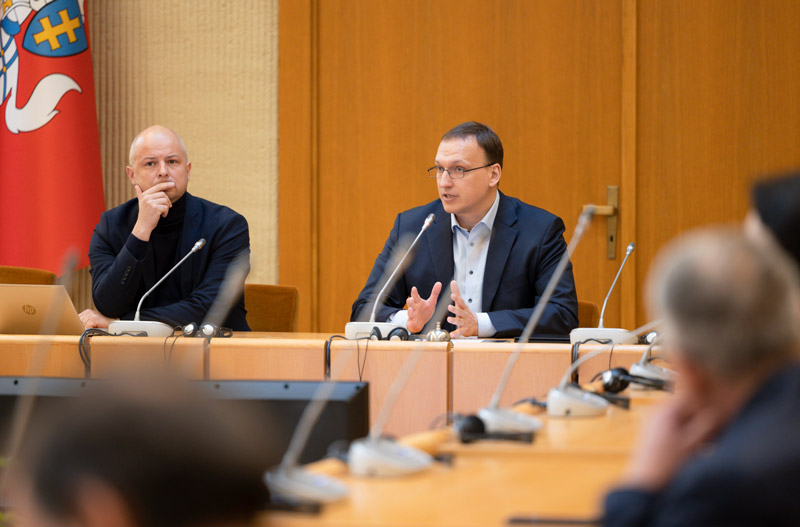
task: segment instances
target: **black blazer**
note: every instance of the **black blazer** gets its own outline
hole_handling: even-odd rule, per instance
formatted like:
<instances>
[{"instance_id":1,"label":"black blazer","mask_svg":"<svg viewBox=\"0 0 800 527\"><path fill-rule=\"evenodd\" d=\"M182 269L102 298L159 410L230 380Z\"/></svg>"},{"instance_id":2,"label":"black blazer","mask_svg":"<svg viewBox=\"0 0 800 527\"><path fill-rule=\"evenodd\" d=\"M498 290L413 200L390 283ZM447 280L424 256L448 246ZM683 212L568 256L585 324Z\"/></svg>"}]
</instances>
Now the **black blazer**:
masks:
<instances>
[{"instance_id":1,"label":"black blazer","mask_svg":"<svg viewBox=\"0 0 800 527\"><path fill-rule=\"evenodd\" d=\"M665 489L656 494L631 488L614 491L606 499L606 525L610 527L639 527L698 526L709 527L766 526L775 527L800 525L800 500L797 493L800 488L800 365L792 365L775 374L755 395L718 437L712 450L689 460Z\"/></svg>"},{"instance_id":2,"label":"black blazer","mask_svg":"<svg viewBox=\"0 0 800 527\"><path fill-rule=\"evenodd\" d=\"M188 253L199 238L206 238L206 246L194 254L166 280L180 282L182 301L165 305L159 302L158 288L144 301L148 307L141 310L140 317L144 320L158 320L174 326L202 322L215 299L229 263L239 254L246 250L249 255L249 231L246 219L231 209L185 193L186 207L178 259ZM133 319L141 294L143 283L145 292L162 277L155 275L151 246L143 260L137 261L125 245L138 217L138 199L133 199L117 207L103 213L91 239L89 253L93 300L98 310L107 317ZM223 325L234 330L248 330L244 301L241 297L232 309Z\"/></svg>"},{"instance_id":3,"label":"black blazer","mask_svg":"<svg viewBox=\"0 0 800 527\"><path fill-rule=\"evenodd\" d=\"M500 201L492 232L485 266L482 305L497 331L496 337L508 337L520 335L566 247L563 237L565 228L562 220L553 214L500 193ZM352 308L351 320L368 318L386 266L399 239L417 234L428 214L435 213L435 222L420 238L411 263L388 295L384 306L379 308L376 320L384 321L393 313L403 308L413 286L417 287L421 296L428 297L435 282L440 281L446 289L454 275L453 244L450 214L445 212L440 199L399 214L383 250L377 258L366 284ZM535 332L541 334L568 334L577 324L577 299L571 263L559 282ZM442 324L449 329L455 329L449 324Z\"/></svg>"}]
</instances>

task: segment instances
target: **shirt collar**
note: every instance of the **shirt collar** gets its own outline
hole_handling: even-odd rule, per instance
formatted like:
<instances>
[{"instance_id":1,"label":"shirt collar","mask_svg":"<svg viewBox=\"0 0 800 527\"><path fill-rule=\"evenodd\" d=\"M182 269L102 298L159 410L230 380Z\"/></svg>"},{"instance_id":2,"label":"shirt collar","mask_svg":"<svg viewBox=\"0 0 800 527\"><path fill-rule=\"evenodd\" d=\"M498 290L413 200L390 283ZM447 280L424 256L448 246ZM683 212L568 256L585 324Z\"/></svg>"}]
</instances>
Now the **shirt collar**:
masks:
<instances>
[{"instance_id":1,"label":"shirt collar","mask_svg":"<svg viewBox=\"0 0 800 527\"><path fill-rule=\"evenodd\" d=\"M496 191L495 199L489 210L483 218L472 229L483 223L491 232L499 207L499 191ZM451 213L451 229L455 234L456 228L460 229L466 232L466 229L464 229L459 225L455 215Z\"/></svg>"}]
</instances>

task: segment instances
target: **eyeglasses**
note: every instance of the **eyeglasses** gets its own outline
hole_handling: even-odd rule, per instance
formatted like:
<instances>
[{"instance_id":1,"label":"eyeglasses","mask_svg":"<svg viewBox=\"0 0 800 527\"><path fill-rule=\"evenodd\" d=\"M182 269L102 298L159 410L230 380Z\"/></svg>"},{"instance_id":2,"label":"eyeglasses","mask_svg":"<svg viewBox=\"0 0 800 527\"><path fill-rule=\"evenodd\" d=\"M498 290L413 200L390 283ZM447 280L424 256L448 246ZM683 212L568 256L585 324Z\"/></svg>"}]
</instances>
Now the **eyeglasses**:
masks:
<instances>
[{"instance_id":1,"label":"eyeglasses","mask_svg":"<svg viewBox=\"0 0 800 527\"><path fill-rule=\"evenodd\" d=\"M430 177L438 179L443 177L445 172L447 172L451 179L460 179L464 178L466 173L476 170L492 166L495 163L490 163L483 166L467 169L459 166L451 168L446 168L438 166L434 166L426 170Z\"/></svg>"}]
</instances>

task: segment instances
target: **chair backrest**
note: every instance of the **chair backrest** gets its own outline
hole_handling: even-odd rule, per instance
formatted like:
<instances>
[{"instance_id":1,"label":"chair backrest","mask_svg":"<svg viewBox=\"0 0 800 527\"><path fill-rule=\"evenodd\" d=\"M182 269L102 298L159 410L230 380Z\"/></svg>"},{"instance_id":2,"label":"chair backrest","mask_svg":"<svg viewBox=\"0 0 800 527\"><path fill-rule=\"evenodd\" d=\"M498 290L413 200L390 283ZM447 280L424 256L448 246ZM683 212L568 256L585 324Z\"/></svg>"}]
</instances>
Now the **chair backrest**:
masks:
<instances>
[{"instance_id":1,"label":"chair backrest","mask_svg":"<svg viewBox=\"0 0 800 527\"><path fill-rule=\"evenodd\" d=\"M598 305L592 302L578 300L578 311L579 327L586 328L598 327L600 312Z\"/></svg>"},{"instance_id":2,"label":"chair backrest","mask_svg":"<svg viewBox=\"0 0 800 527\"><path fill-rule=\"evenodd\" d=\"M56 283L57 277L55 273L46 270L24 267L4 266L0 266L0 283L9 284L23 284L46 285L52 285Z\"/></svg>"},{"instance_id":3,"label":"chair backrest","mask_svg":"<svg viewBox=\"0 0 800 527\"><path fill-rule=\"evenodd\" d=\"M299 289L294 286L287 286L260 284L245 284L244 293L245 307L247 311L246 319L252 331L269 332L293 332L297 330L299 314Z\"/></svg>"}]
</instances>

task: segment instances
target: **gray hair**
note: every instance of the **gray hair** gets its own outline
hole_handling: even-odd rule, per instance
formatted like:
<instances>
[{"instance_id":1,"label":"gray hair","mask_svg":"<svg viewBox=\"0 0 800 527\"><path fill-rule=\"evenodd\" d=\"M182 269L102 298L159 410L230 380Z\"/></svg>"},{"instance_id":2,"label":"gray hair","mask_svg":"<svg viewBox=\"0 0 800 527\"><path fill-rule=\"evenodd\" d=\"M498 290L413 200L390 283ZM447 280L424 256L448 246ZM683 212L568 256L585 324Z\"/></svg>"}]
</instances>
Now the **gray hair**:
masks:
<instances>
[{"instance_id":1,"label":"gray hair","mask_svg":"<svg viewBox=\"0 0 800 527\"><path fill-rule=\"evenodd\" d=\"M715 228L695 231L678 239L663 250L652 271L648 285L648 300L652 315L665 321L667 341L688 360L712 375L728 378L742 378L755 369L769 363L790 360L796 356L800 339L800 282L795 269L777 247L758 245L747 239L741 231L730 228Z\"/></svg>"}]
</instances>

